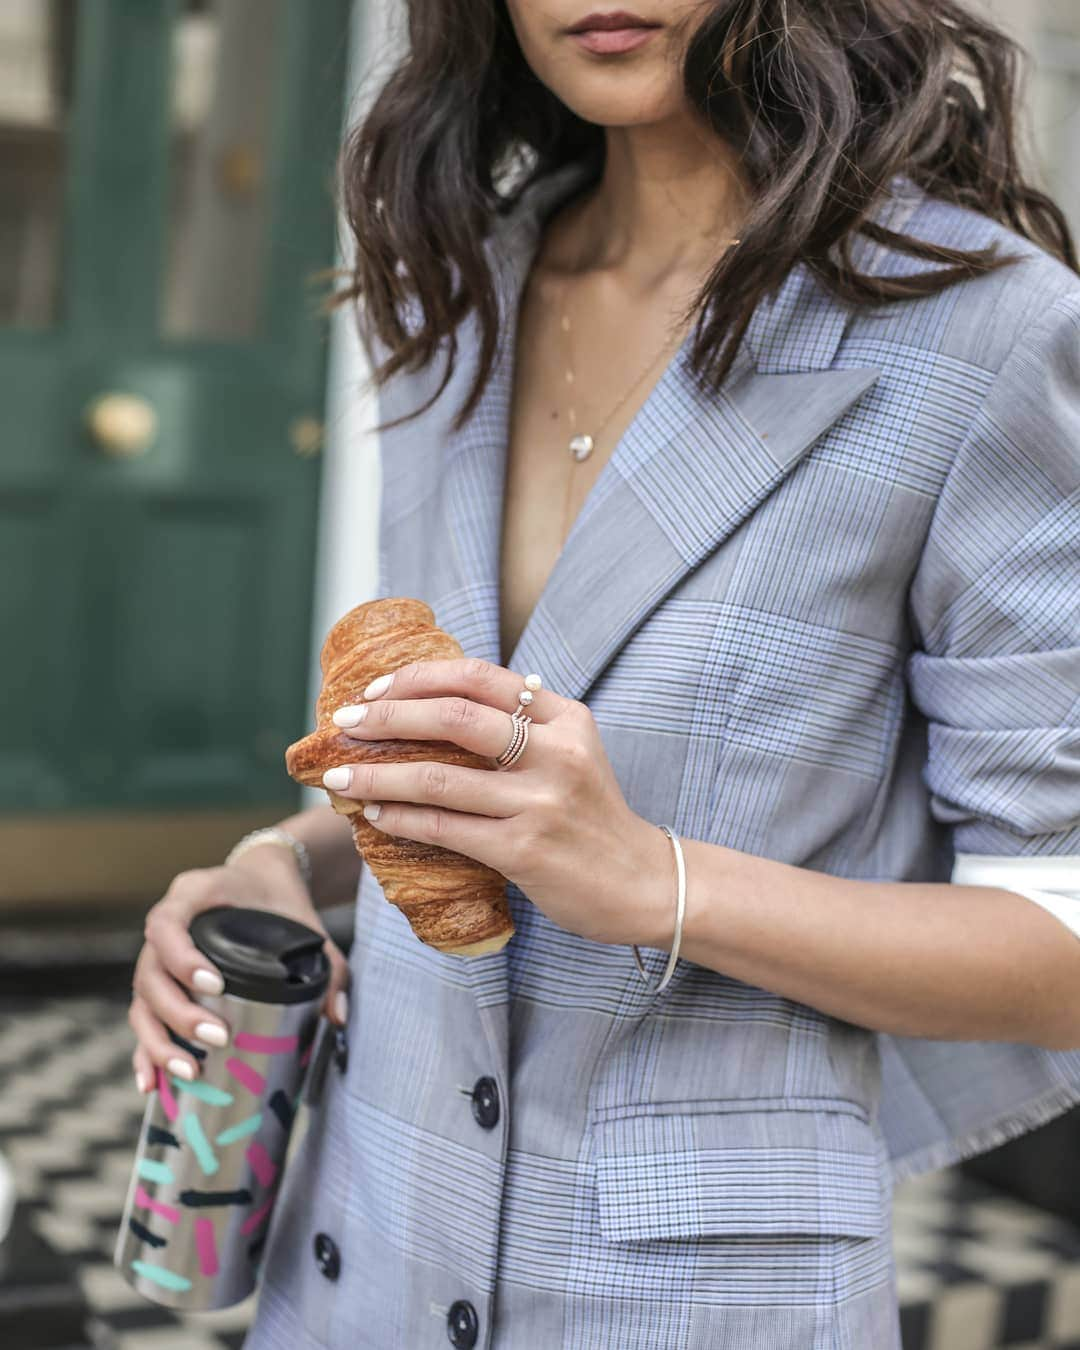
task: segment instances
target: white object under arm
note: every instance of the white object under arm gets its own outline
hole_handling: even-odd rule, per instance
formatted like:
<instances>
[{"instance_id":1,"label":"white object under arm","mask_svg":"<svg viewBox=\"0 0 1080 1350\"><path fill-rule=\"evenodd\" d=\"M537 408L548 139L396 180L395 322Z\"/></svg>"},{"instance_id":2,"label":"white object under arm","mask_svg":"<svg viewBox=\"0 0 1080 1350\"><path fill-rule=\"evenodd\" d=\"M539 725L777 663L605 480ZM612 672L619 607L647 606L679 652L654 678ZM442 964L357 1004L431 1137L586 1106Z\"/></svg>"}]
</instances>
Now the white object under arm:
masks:
<instances>
[{"instance_id":1,"label":"white object under arm","mask_svg":"<svg viewBox=\"0 0 1080 1350\"><path fill-rule=\"evenodd\" d=\"M954 884L987 885L1010 890L1027 898L1050 912L1080 938L1080 854L1049 856L1031 856L989 855L956 853L950 882Z\"/></svg>"}]
</instances>

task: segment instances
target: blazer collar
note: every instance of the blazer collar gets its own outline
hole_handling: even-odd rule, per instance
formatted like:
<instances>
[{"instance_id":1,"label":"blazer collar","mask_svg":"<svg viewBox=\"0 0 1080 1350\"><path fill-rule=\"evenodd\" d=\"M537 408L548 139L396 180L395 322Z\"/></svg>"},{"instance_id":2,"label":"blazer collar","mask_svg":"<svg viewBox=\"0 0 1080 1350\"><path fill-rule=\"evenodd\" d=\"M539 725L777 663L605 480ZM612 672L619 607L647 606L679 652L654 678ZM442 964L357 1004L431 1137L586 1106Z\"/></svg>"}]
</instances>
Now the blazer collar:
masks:
<instances>
[{"instance_id":1,"label":"blazer collar","mask_svg":"<svg viewBox=\"0 0 1080 1350\"><path fill-rule=\"evenodd\" d=\"M550 689L581 700L623 644L681 578L724 542L802 459L818 439L877 381L877 367L836 365L837 352L851 311L826 291L805 265L797 263L774 295L760 302L721 391L702 390L689 367L690 334L638 410L591 489L507 664L523 675L535 669ZM432 586L436 621L457 636L465 652L500 664L500 545L518 307L546 216L580 181L584 166L573 162L532 185L487 241L499 297L502 332L496 363L479 405L462 431L445 438L440 488L440 574ZM897 179L882 209L895 229L921 198L906 179ZM858 239L855 257L864 268L875 264L875 247Z\"/></svg>"}]
</instances>

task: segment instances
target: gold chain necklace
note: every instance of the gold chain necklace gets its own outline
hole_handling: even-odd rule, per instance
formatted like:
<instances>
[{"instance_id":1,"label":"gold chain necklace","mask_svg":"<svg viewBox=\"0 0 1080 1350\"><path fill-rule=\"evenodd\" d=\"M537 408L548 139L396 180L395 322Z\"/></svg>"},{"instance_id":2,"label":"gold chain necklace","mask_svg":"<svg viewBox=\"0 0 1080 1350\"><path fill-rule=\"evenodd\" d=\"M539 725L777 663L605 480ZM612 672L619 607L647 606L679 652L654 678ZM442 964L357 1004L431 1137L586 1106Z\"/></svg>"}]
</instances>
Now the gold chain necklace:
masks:
<instances>
[{"instance_id":1,"label":"gold chain necklace","mask_svg":"<svg viewBox=\"0 0 1080 1350\"><path fill-rule=\"evenodd\" d=\"M567 408L570 433L567 445L572 464L582 462L590 456L601 433L633 392L651 371L668 349L683 339L684 334L681 328L674 338L668 335L647 365L619 398L593 433L579 433L576 429L576 412L572 405ZM575 384L570 336L571 326L565 303L568 282L564 280L560 293L562 304L560 327L564 337L566 356L565 382L571 387ZM574 476L571 471L567 481L560 539L565 542L567 532L566 525ZM740 239L730 239L724 242L726 246L738 244Z\"/></svg>"}]
</instances>

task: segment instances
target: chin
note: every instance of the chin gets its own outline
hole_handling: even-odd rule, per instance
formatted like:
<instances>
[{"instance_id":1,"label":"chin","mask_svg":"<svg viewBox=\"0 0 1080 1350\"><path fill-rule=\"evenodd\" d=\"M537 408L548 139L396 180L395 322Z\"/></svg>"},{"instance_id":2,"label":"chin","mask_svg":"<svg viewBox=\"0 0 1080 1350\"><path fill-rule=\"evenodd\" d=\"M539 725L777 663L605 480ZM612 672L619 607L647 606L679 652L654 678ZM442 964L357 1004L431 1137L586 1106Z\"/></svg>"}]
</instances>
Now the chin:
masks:
<instances>
[{"instance_id":1,"label":"chin","mask_svg":"<svg viewBox=\"0 0 1080 1350\"><path fill-rule=\"evenodd\" d=\"M595 125L609 127L650 125L675 117L685 110L684 99L677 81L673 81L667 67L662 73L643 71L632 74L627 70L599 69L568 71L564 62L558 72L558 78L544 80L552 93L580 118Z\"/></svg>"}]
</instances>

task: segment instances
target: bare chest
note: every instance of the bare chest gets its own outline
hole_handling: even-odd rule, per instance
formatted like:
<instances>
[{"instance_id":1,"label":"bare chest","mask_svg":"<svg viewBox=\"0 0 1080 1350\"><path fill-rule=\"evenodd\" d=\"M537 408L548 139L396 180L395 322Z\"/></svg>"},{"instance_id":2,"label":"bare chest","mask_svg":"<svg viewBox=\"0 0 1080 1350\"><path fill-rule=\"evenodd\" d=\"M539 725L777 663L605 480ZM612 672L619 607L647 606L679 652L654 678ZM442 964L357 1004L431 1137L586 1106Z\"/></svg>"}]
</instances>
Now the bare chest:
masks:
<instances>
[{"instance_id":1,"label":"bare chest","mask_svg":"<svg viewBox=\"0 0 1080 1350\"><path fill-rule=\"evenodd\" d=\"M664 323L671 319L667 307L658 302L647 312L638 307L633 316L612 310L601 324L591 317L586 338L584 331L568 346L557 306L546 305L539 291L527 287L519 317L502 520L500 567L500 663L506 666L584 502L621 437L650 394L676 344L664 339ZM572 435L591 433L594 448L580 461L568 449Z\"/></svg>"}]
</instances>

